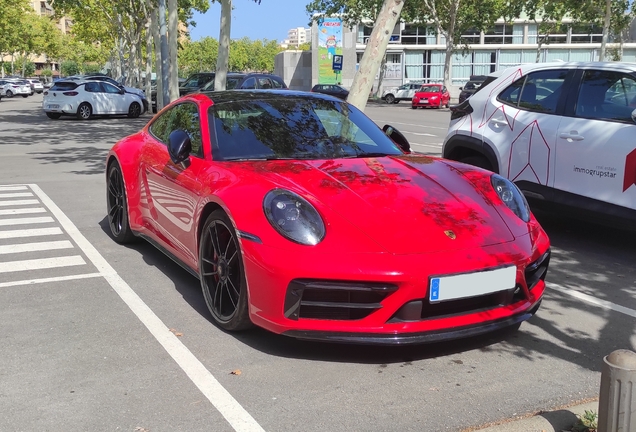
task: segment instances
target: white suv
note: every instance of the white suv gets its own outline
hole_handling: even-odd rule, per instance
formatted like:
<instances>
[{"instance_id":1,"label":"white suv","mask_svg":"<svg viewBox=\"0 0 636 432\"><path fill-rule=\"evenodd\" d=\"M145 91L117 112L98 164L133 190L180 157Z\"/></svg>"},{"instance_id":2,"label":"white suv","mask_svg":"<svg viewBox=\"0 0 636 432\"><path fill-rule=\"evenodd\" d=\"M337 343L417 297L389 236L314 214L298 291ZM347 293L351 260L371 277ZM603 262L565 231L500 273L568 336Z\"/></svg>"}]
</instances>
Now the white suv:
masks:
<instances>
[{"instance_id":1,"label":"white suv","mask_svg":"<svg viewBox=\"0 0 636 432\"><path fill-rule=\"evenodd\" d=\"M563 205L586 210L586 214L627 223L630 228L636 227L636 64L607 63L549 63L524 65L496 72L490 76L471 98L451 108L451 122L443 148L442 157L475 165L498 173L514 181L527 197L549 202L552 206Z\"/></svg>"},{"instance_id":2,"label":"white suv","mask_svg":"<svg viewBox=\"0 0 636 432\"><path fill-rule=\"evenodd\" d=\"M411 82L397 87L386 90L383 92L382 99L391 104L396 103L396 104L403 100L407 101L411 101L414 95L422 86L424 82Z\"/></svg>"}]
</instances>

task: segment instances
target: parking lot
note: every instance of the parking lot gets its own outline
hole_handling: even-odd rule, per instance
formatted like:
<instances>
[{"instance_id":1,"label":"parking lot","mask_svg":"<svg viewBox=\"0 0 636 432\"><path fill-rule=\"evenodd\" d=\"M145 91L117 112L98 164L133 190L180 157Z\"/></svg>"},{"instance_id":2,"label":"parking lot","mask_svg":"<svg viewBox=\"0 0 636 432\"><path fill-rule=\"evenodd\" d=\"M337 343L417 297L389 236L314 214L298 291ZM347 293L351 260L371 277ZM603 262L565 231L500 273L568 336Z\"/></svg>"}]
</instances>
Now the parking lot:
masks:
<instances>
[{"instance_id":1,"label":"parking lot","mask_svg":"<svg viewBox=\"0 0 636 432\"><path fill-rule=\"evenodd\" d=\"M140 129L151 117L78 120L71 118L50 121L41 110L41 94L26 98L1 99L0 110L0 347L0 431L64 430L179 431L395 431L457 431L597 397L602 357L619 348L634 349L636 307L635 234L578 221L550 212L537 215L550 237L553 249L547 292L540 311L516 333L502 332L468 340L410 347L366 347L304 342L255 329L241 334L227 334L213 325L196 279L144 241L124 248L110 238L106 216L104 161L109 148L121 138ZM365 111L380 127L387 122L403 132L417 152L439 156L449 120L449 110L412 110L407 102L395 105L369 104ZM45 250L26 245L45 242Z\"/></svg>"}]
</instances>

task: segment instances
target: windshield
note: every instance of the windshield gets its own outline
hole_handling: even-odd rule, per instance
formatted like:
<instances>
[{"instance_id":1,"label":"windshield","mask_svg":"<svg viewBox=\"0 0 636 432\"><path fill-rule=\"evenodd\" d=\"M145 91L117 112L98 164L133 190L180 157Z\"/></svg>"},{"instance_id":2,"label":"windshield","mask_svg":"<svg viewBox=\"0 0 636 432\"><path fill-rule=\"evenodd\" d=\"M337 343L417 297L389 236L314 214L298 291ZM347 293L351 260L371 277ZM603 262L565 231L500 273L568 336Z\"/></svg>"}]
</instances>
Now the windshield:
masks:
<instances>
[{"instance_id":1,"label":"windshield","mask_svg":"<svg viewBox=\"0 0 636 432\"><path fill-rule=\"evenodd\" d=\"M430 85L426 86L422 86L419 91L422 92L439 92L441 91L441 87L436 85Z\"/></svg>"},{"instance_id":2,"label":"windshield","mask_svg":"<svg viewBox=\"0 0 636 432\"><path fill-rule=\"evenodd\" d=\"M279 97L217 103L210 108L211 136L216 137L212 152L214 160L281 159L328 159L354 157L376 157L402 154L401 150L379 129L377 125L356 108L337 101L309 98L287 97Z\"/></svg>"},{"instance_id":3,"label":"windshield","mask_svg":"<svg viewBox=\"0 0 636 432\"><path fill-rule=\"evenodd\" d=\"M241 82L242 78L240 77L229 77L226 81L226 90L229 90L236 89L239 83ZM214 91L215 80L211 81L202 88L202 91Z\"/></svg>"},{"instance_id":4,"label":"windshield","mask_svg":"<svg viewBox=\"0 0 636 432\"><path fill-rule=\"evenodd\" d=\"M199 88L201 87L211 79L213 79L213 76L206 75L200 74L195 74L189 78L183 83L182 87L189 88Z\"/></svg>"}]
</instances>

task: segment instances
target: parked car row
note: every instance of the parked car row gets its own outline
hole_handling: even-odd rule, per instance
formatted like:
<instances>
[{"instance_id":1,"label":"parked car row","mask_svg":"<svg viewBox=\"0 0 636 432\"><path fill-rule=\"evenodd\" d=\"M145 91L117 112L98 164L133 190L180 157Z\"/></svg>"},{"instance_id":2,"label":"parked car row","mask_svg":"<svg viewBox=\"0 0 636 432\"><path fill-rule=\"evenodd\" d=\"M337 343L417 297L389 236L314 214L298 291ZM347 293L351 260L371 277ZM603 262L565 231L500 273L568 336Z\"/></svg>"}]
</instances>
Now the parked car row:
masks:
<instances>
[{"instance_id":1,"label":"parked car row","mask_svg":"<svg viewBox=\"0 0 636 432\"><path fill-rule=\"evenodd\" d=\"M17 96L21 96L25 98L35 93L34 88L29 80L24 79L20 78L2 78L0 81L0 100L2 97L11 98Z\"/></svg>"}]
</instances>

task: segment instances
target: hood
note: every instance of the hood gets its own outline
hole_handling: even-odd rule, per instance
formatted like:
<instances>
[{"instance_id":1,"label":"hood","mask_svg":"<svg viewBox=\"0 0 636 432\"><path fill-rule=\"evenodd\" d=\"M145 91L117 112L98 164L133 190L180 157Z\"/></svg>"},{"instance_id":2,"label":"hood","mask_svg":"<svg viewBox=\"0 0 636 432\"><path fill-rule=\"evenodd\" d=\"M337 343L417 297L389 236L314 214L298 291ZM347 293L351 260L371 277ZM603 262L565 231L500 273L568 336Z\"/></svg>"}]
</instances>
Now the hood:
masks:
<instances>
[{"instance_id":1,"label":"hood","mask_svg":"<svg viewBox=\"0 0 636 432\"><path fill-rule=\"evenodd\" d=\"M396 254L423 253L479 247L508 242L515 239L493 203L487 200L462 173L440 159L422 156L405 155L393 157L300 161L270 161L251 165L253 170L279 187L294 191L313 202L318 210L325 206L359 229L387 251ZM326 220L327 225L338 222Z\"/></svg>"}]
</instances>

